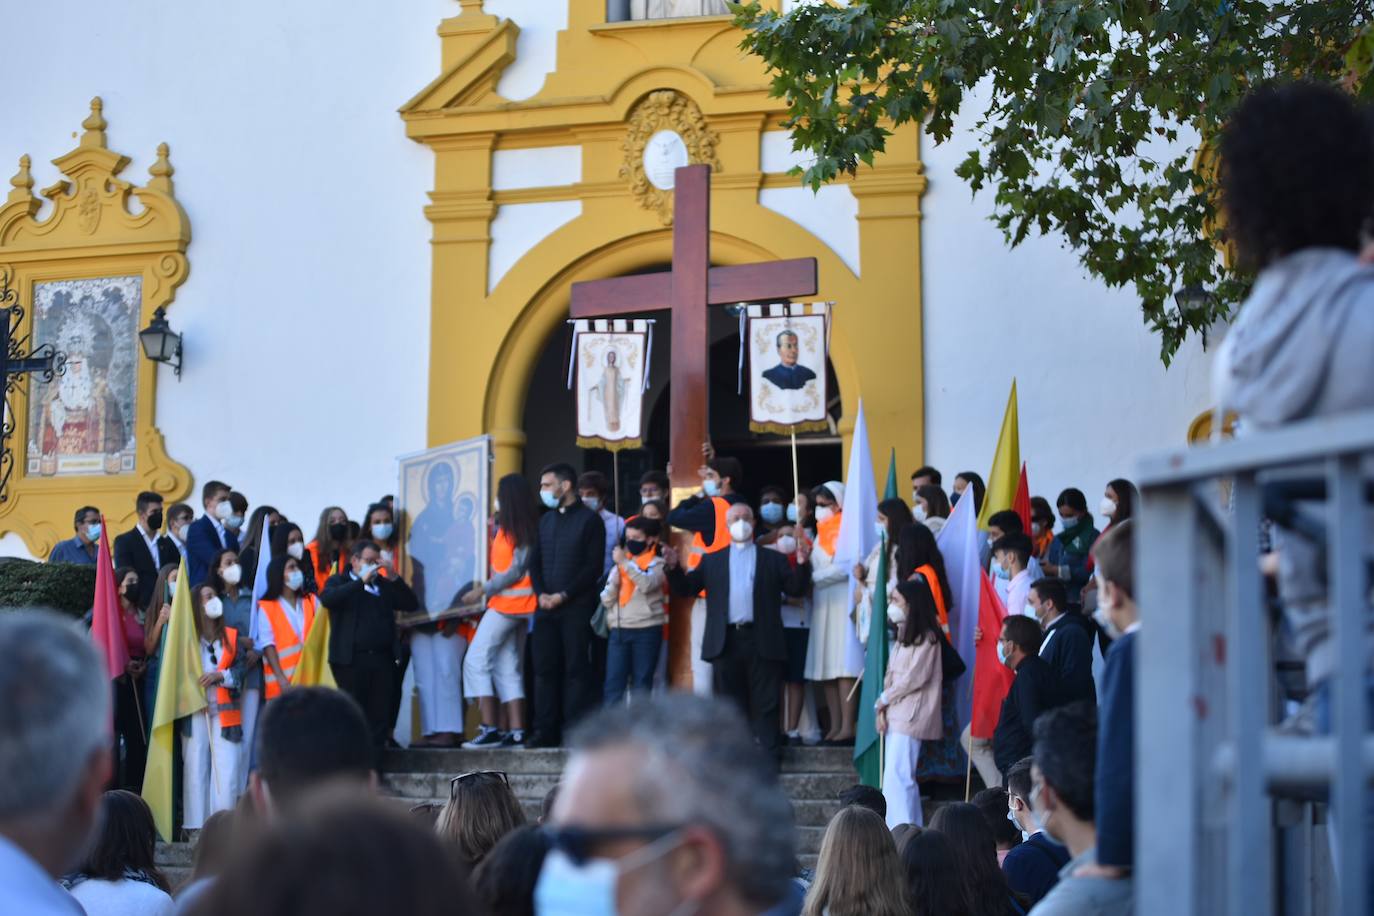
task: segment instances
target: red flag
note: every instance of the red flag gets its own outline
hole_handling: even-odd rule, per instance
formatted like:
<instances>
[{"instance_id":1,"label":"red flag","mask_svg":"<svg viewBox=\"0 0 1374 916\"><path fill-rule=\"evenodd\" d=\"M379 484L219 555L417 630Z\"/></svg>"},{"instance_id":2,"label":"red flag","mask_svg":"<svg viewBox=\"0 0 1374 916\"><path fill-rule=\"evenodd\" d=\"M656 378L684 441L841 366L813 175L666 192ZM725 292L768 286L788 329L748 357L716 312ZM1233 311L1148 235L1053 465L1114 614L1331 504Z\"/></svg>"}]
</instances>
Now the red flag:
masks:
<instances>
[{"instance_id":1,"label":"red flag","mask_svg":"<svg viewBox=\"0 0 1374 916\"><path fill-rule=\"evenodd\" d=\"M119 584L115 580L114 571L106 533L105 521L102 515L91 633L92 637L107 665L111 679L123 676L130 658L125 638L118 597Z\"/></svg>"},{"instance_id":2,"label":"red flag","mask_svg":"<svg viewBox=\"0 0 1374 916\"><path fill-rule=\"evenodd\" d=\"M976 644L972 696L971 735L976 738L990 739L998 722L1001 705L1009 690L1015 674L1001 662L997 655L998 641L1007 612L986 572L981 572L978 627L982 630L982 639Z\"/></svg>"},{"instance_id":3,"label":"red flag","mask_svg":"<svg viewBox=\"0 0 1374 916\"><path fill-rule=\"evenodd\" d=\"M1026 466L1024 461L1021 466L1018 485L1012 505L1012 509L1020 516L1023 526L1023 530L1028 536L1031 532L1031 501Z\"/></svg>"}]
</instances>

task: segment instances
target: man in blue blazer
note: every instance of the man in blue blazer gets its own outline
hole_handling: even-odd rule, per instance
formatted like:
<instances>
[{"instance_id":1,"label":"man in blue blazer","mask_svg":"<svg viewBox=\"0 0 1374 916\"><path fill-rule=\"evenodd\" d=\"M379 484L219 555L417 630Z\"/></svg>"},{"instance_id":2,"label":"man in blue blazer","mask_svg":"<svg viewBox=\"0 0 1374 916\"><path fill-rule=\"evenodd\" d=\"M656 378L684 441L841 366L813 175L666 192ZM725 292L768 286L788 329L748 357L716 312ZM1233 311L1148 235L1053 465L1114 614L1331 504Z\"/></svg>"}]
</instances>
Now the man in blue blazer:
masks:
<instances>
[{"instance_id":1,"label":"man in blue blazer","mask_svg":"<svg viewBox=\"0 0 1374 916\"><path fill-rule=\"evenodd\" d=\"M1107 630L1120 632L1107 655L1099 720L1097 777L1095 787L1098 866L1114 876L1126 875L1133 866L1134 795L1134 674L1137 632L1140 624L1133 594L1133 568L1134 538L1130 520L1111 527L1092 549L1098 583L1098 605L1112 625Z\"/></svg>"},{"instance_id":2,"label":"man in blue blazer","mask_svg":"<svg viewBox=\"0 0 1374 916\"><path fill-rule=\"evenodd\" d=\"M1057 675L1061 692L1058 704L1086 701L1096 704L1096 690L1092 670L1092 657L1095 629L1091 620L1079 613L1067 613L1067 592L1064 582L1058 579L1041 578L1032 584L1027 600L1027 609L1033 611L1045 632L1038 654Z\"/></svg>"},{"instance_id":3,"label":"man in blue blazer","mask_svg":"<svg viewBox=\"0 0 1374 916\"><path fill-rule=\"evenodd\" d=\"M220 551L226 549L239 550L239 542L234 532L225 527L224 522L233 512L229 497L232 488L221 481L211 480L202 487L202 501L206 513L189 526L186 540L188 572L192 586L205 582L213 558Z\"/></svg>"}]
</instances>

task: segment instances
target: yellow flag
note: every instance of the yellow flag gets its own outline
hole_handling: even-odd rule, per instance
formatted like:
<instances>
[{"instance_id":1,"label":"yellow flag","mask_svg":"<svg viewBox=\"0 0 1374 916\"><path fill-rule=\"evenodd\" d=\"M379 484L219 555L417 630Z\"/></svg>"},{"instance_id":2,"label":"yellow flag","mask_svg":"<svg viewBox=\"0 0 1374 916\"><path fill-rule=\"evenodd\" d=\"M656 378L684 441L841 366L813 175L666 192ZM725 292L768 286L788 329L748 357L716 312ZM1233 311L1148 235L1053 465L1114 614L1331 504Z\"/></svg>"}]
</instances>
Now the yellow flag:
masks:
<instances>
[{"instance_id":1,"label":"yellow flag","mask_svg":"<svg viewBox=\"0 0 1374 916\"><path fill-rule=\"evenodd\" d=\"M191 603L191 588L184 558L181 563L169 621L163 630L160 675L152 716L151 736L141 795L152 810L158 833L168 842L173 841L173 748L176 737L176 720L199 712L208 706L206 691L198 683L203 671Z\"/></svg>"},{"instance_id":2,"label":"yellow flag","mask_svg":"<svg viewBox=\"0 0 1374 916\"><path fill-rule=\"evenodd\" d=\"M330 622L328 610L322 604L317 606L313 622L304 642L297 666L291 677L292 686L319 686L338 688L327 660L330 629Z\"/></svg>"},{"instance_id":3,"label":"yellow flag","mask_svg":"<svg viewBox=\"0 0 1374 916\"><path fill-rule=\"evenodd\" d=\"M993 513L1012 508L1018 486L1020 466L1017 394L1016 383L1014 378L1000 432L990 474L986 482L986 493L977 522L979 529L985 529L989 518Z\"/></svg>"}]
</instances>

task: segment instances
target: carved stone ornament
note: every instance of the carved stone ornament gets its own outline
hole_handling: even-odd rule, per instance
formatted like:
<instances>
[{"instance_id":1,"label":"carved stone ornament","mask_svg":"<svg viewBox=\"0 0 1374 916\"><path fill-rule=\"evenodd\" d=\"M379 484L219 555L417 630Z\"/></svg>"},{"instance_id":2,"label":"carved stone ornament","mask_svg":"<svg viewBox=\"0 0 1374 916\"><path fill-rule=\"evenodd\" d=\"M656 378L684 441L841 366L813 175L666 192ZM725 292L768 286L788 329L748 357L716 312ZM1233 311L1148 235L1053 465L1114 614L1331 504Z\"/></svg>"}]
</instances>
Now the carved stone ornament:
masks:
<instances>
[{"instance_id":1,"label":"carved stone ornament","mask_svg":"<svg viewBox=\"0 0 1374 916\"><path fill-rule=\"evenodd\" d=\"M699 108L691 99L673 90L657 90L644 97L631 112L622 147L625 157L619 174L628 181L631 192L641 207L657 213L663 225L668 226L673 223L673 196L671 183L663 179L662 170L673 164L684 147L687 161L680 164L709 164L715 172L721 168L716 149L719 136L708 127ZM651 170L660 159L660 168L652 174L646 171L646 159Z\"/></svg>"}]
</instances>

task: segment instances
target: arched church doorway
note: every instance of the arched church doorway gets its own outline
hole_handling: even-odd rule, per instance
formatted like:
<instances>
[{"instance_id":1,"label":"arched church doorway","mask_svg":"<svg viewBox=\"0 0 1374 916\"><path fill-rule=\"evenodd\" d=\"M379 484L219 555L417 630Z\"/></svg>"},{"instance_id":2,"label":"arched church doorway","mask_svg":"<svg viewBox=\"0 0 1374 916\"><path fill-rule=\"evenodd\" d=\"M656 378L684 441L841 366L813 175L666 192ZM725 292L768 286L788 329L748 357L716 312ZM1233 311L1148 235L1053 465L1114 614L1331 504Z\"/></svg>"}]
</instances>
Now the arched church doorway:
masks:
<instances>
[{"instance_id":1,"label":"arched church doorway","mask_svg":"<svg viewBox=\"0 0 1374 916\"><path fill-rule=\"evenodd\" d=\"M647 315L656 318L650 368L650 384L645 396L645 424L643 448L621 450L618 457L603 449L580 449L576 444L576 407L574 393L566 386L571 336L564 326L550 335L531 375L521 422L526 438L522 472L533 481L543 466L565 460L581 471L598 470L617 480L621 511L628 511L638 504L638 479L647 469L664 469L669 454L669 361L673 355L669 314L665 311ZM762 487L773 483L791 491L793 478L790 437L750 432L746 399L738 390L739 343L738 320L723 308L710 309L709 425L712 442L719 453L737 456L744 465L744 494L754 504ZM798 435L798 476L803 487L810 487L830 479L843 479L843 457L838 425L841 413L839 387L833 368L828 366L830 430ZM667 265L653 265L644 272L667 270Z\"/></svg>"}]
</instances>

